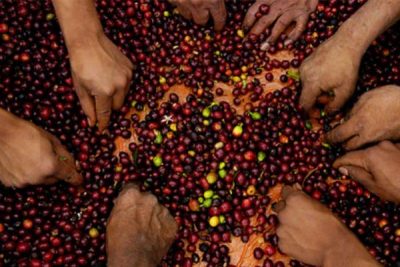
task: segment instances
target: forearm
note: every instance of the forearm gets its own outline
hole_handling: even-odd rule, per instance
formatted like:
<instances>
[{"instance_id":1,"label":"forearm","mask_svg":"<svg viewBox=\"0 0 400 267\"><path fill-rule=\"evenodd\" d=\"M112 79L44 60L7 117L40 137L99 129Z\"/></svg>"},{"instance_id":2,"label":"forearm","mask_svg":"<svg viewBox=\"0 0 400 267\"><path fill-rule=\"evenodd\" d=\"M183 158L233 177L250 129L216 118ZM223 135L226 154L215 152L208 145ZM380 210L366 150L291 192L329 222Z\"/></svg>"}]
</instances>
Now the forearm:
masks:
<instances>
[{"instance_id":1,"label":"forearm","mask_svg":"<svg viewBox=\"0 0 400 267\"><path fill-rule=\"evenodd\" d=\"M348 266L357 267L379 267L381 266L368 252L358 239L351 233L348 232L344 234L339 236L340 239L336 242L336 246L334 246L328 251L326 251L325 259L323 263L323 267L344 267Z\"/></svg>"},{"instance_id":2,"label":"forearm","mask_svg":"<svg viewBox=\"0 0 400 267\"><path fill-rule=\"evenodd\" d=\"M400 17L400 0L369 0L353 15L341 26L335 36L343 42L345 42L352 47L355 53L361 58L369 46L376 37L396 22Z\"/></svg>"},{"instance_id":3,"label":"forearm","mask_svg":"<svg viewBox=\"0 0 400 267\"><path fill-rule=\"evenodd\" d=\"M97 38L98 34L103 33L101 24L95 7L94 0L52 0L57 16L59 22L64 35L67 47L70 53L73 48L90 45L91 42Z\"/></svg>"}]
</instances>

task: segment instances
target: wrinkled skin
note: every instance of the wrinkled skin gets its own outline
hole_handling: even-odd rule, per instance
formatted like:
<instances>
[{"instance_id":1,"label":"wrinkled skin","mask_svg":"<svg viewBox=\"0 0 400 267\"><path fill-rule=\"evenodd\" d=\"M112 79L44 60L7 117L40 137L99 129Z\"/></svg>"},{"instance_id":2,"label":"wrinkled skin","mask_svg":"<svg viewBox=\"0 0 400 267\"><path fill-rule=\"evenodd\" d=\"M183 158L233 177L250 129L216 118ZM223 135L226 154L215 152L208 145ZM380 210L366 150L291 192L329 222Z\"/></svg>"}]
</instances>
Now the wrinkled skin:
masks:
<instances>
[{"instance_id":1,"label":"wrinkled skin","mask_svg":"<svg viewBox=\"0 0 400 267\"><path fill-rule=\"evenodd\" d=\"M347 120L327 134L327 140L332 143L343 143L344 147L351 150L356 149L366 144L387 140L400 140L400 122L399 118L400 110L400 86L389 85L364 93L349 114Z\"/></svg>"},{"instance_id":2,"label":"wrinkled skin","mask_svg":"<svg viewBox=\"0 0 400 267\"><path fill-rule=\"evenodd\" d=\"M193 20L196 24L204 25L209 21L210 15L214 22L214 29L217 31L221 31L226 23L227 14L224 0L169 0L170 3L176 6L180 14L185 18L189 20Z\"/></svg>"},{"instance_id":3,"label":"wrinkled skin","mask_svg":"<svg viewBox=\"0 0 400 267\"><path fill-rule=\"evenodd\" d=\"M283 1L279 0L257 0L249 9L244 20L243 27L246 29L250 29L251 34L259 35L272 25L274 25L272 29L271 34L267 40L262 44L261 49L268 50L268 49L272 43L273 45L280 36L293 22L295 25L294 29L289 33L284 43L287 45L298 39L305 29L310 14L315 10L319 0L287 0ZM259 7L264 4L270 7L268 14L264 15L259 18L256 17L256 13L259 11Z\"/></svg>"},{"instance_id":4,"label":"wrinkled skin","mask_svg":"<svg viewBox=\"0 0 400 267\"><path fill-rule=\"evenodd\" d=\"M285 204L278 209L278 216L280 224L277 229L277 234L279 238L279 247L282 252L302 262L316 266L333 266L337 267L342 266L380 266L372 258L363 246L338 218L334 216L330 210L304 193L291 187L284 187L282 197Z\"/></svg>"},{"instance_id":5,"label":"wrinkled skin","mask_svg":"<svg viewBox=\"0 0 400 267\"><path fill-rule=\"evenodd\" d=\"M177 230L177 225L174 219L166 208L159 204L155 196L149 193L140 192L133 184L126 185L116 200L107 225L106 242L109 267L145 267L156 266L166 254L175 237Z\"/></svg>"},{"instance_id":6,"label":"wrinkled skin","mask_svg":"<svg viewBox=\"0 0 400 267\"><path fill-rule=\"evenodd\" d=\"M388 141L384 141L379 144L366 149L350 152L335 161L334 166L345 175L350 175L355 180L361 183L369 190L382 198L396 203L400 203L400 144L394 144Z\"/></svg>"},{"instance_id":7,"label":"wrinkled skin","mask_svg":"<svg viewBox=\"0 0 400 267\"><path fill-rule=\"evenodd\" d=\"M82 176L76 171L75 161L72 156L65 148L56 137L48 133L31 123L18 118L12 114L8 114L1 110L2 127L8 128L6 131L1 131L0 138L0 182L6 186L10 186L19 188L29 185L52 184L60 180L68 182L74 185L78 185L82 183Z\"/></svg>"},{"instance_id":8,"label":"wrinkled skin","mask_svg":"<svg viewBox=\"0 0 400 267\"><path fill-rule=\"evenodd\" d=\"M75 88L84 112L88 117L90 126L94 126L98 121L98 127L101 132L108 126L112 109L117 110L121 108L124 102L125 97L128 91L131 80L134 67L130 60L102 33L90 40L89 43L83 46L77 46L70 48L72 75Z\"/></svg>"},{"instance_id":9,"label":"wrinkled skin","mask_svg":"<svg viewBox=\"0 0 400 267\"><path fill-rule=\"evenodd\" d=\"M303 63L300 68L301 79L303 87L300 98L300 105L308 112L316 103L318 97L324 94L332 95L326 107L327 112L332 113L337 112L353 94L354 92L357 79L360 60L356 53L341 40L334 36L317 48Z\"/></svg>"}]
</instances>

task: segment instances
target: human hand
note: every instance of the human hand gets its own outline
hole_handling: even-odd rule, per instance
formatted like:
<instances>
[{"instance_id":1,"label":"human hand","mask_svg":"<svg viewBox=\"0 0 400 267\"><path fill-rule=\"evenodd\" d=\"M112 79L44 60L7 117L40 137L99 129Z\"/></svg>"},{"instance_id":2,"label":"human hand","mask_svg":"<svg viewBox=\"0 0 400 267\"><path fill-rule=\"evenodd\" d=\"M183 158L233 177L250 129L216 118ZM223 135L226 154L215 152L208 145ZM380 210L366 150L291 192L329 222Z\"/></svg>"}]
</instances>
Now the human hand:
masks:
<instances>
[{"instance_id":1,"label":"human hand","mask_svg":"<svg viewBox=\"0 0 400 267\"><path fill-rule=\"evenodd\" d=\"M131 266L157 266L166 254L175 237L177 230L177 225L174 219L166 208L159 204L155 196L147 192L140 192L136 186L130 184L125 186L115 202L115 205L109 218L107 225L107 233L106 240L108 259L108 266L112 267L116 266L120 267Z\"/></svg>"},{"instance_id":2,"label":"human hand","mask_svg":"<svg viewBox=\"0 0 400 267\"><path fill-rule=\"evenodd\" d=\"M319 96L326 94L330 96L330 100L325 109L330 113L338 111L350 97L354 92L357 79L359 66L361 59L361 55L352 50L352 48L346 45L346 41L334 36L316 49L302 64L300 68L301 79L303 87L300 98L300 105L308 112L316 103Z\"/></svg>"},{"instance_id":3,"label":"human hand","mask_svg":"<svg viewBox=\"0 0 400 267\"><path fill-rule=\"evenodd\" d=\"M83 110L88 117L90 126L94 126L97 120L99 130L103 131L108 125L112 109L116 110L121 108L125 97L128 92L134 66L126 56L102 33L84 44L70 47L69 46L70 53L73 82Z\"/></svg>"},{"instance_id":4,"label":"human hand","mask_svg":"<svg viewBox=\"0 0 400 267\"><path fill-rule=\"evenodd\" d=\"M296 259L308 264L318 266L378 266L362 245L352 233L334 216L332 212L320 203L308 196L306 194L291 187L285 186L282 191L282 197L285 204L283 209L278 210L278 216L280 224L277 229L277 234L279 238L279 247L282 252Z\"/></svg>"},{"instance_id":5,"label":"human hand","mask_svg":"<svg viewBox=\"0 0 400 267\"><path fill-rule=\"evenodd\" d=\"M400 203L400 144L396 145L388 141L384 141L376 145L367 149L350 152L335 161L333 166L340 169L338 170L345 175L348 175L365 186L370 191L382 198L393 202Z\"/></svg>"},{"instance_id":6,"label":"human hand","mask_svg":"<svg viewBox=\"0 0 400 267\"><path fill-rule=\"evenodd\" d=\"M214 27L216 31L222 30L225 24L227 15L225 4L225 0L169 0L170 3L176 6L180 14L185 18L189 20L193 19L196 24L204 25L209 21L210 14L214 21Z\"/></svg>"},{"instance_id":7,"label":"human hand","mask_svg":"<svg viewBox=\"0 0 400 267\"><path fill-rule=\"evenodd\" d=\"M293 23L295 23L295 27L288 35L285 44L287 45L298 39L305 29L310 14L315 10L319 0L288 0L284 1L276 0L257 0L249 9L244 20L243 26L246 30L251 28L250 33L253 34L258 35L265 31L268 27L274 24L269 38L261 45L261 49L268 50L271 44L275 43L281 34ZM259 8L263 5L269 6L269 12L258 18L256 14L259 12Z\"/></svg>"},{"instance_id":8,"label":"human hand","mask_svg":"<svg viewBox=\"0 0 400 267\"><path fill-rule=\"evenodd\" d=\"M57 138L41 129L30 122L20 119L13 115L1 110L2 126L5 130L1 130L0 143L0 180L5 186L22 187L29 185L47 184L51 184L61 180L65 181L74 185L82 184L82 176L77 172L74 159Z\"/></svg>"},{"instance_id":9,"label":"human hand","mask_svg":"<svg viewBox=\"0 0 400 267\"><path fill-rule=\"evenodd\" d=\"M400 139L400 121L398 116L400 113L400 86L388 85L368 92L362 95L351 111L347 120L342 124L335 128L327 134L327 140L332 143L344 143L345 149L356 149L368 143L386 140L395 140Z\"/></svg>"}]
</instances>

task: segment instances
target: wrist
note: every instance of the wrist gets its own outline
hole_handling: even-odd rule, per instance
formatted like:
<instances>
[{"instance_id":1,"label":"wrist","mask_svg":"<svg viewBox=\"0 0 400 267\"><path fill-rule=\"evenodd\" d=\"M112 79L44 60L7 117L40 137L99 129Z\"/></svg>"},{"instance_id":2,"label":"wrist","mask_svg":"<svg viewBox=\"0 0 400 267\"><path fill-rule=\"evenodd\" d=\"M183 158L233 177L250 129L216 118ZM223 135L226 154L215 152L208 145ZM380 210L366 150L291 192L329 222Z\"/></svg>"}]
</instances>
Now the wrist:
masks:
<instances>
[{"instance_id":1,"label":"wrist","mask_svg":"<svg viewBox=\"0 0 400 267\"><path fill-rule=\"evenodd\" d=\"M371 267L377 267L382 265L377 263L364 247L354 235L346 229L342 229L338 231L337 235L340 238L331 244L334 244L327 250L326 250L323 262L323 267L342 267L351 266L358 267L356 266Z\"/></svg>"},{"instance_id":2,"label":"wrist","mask_svg":"<svg viewBox=\"0 0 400 267\"><path fill-rule=\"evenodd\" d=\"M91 43L96 40L97 40L99 35L103 34L102 26L96 10L94 0L52 0L54 5L58 20L62 29L68 51L73 50Z\"/></svg>"},{"instance_id":3,"label":"wrist","mask_svg":"<svg viewBox=\"0 0 400 267\"><path fill-rule=\"evenodd\" d=\"M369 38L365 35L361 35L353 28L355 27L352 22L350 17L338 30L334 36L338 41L339 44L346 47L346 49L350 51L352 55L360 60L363 56L368 48L370 44Z\"/></svg>"},{"instance_id":4,"label":"wrist","mask_svg":"<svg viewBox=\"0 0 400 267\"><path fill-rule=\"evenodd\" d=\"M101 27L100 29L91 31L90 33L86 34L80 34L70 39L67 43L68 52L69 52L71 58L72 58L81 51L83 50L92 49L97 46L99 45L101 37L102 39L104 35L103 29L102 31Z\"/></svg>"}]
</instances>

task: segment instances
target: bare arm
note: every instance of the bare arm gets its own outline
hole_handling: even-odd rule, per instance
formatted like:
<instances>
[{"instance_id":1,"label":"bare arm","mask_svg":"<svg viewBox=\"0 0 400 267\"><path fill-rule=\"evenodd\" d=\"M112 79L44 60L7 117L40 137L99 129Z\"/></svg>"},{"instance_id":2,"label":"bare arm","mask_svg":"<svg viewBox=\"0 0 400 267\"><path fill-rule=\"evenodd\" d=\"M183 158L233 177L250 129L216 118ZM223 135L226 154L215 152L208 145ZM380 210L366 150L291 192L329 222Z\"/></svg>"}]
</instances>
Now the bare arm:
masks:
<instances>
[{"instance_id":1,"label":"bare arm","mask_svg":"<svg viewBox=\"0 0 400 267\"><path fill-rule=\"evenodd\" d=\"M382 33L400 19L400 1L396 0L370 0L364 5L340 27L336 35L345 41L347 40L348 44L356 48L359 55L361 57L372 42L378 35Z\"/></svg>"},{"instance_id":2,"label":"bare arm","mask_svg":"<svg viewBox=\"0 0 400 267\"><path fill-rule=\"evenodd\" d=\"M370 0L362 7L340 27L337 33L331 38L318 47L310 57L305 60L300 69L303 87L303 91L300 98L300 103L307 112L312 108L320 95L324 94L335 95L330 100L326 107L328 112L337 112L353 94L357 80L359 66L363 55L368 47L375 38L393 24L400 18L400 0Z\"/></svg>"},{"instance_id":3,"label":"bare arm","mask_svg":"<svg viewBox=\"0 0 400 267\"><path fill-rule=\"evenodd\" d=\"M102 34L102 27L95 8L94 1L92 0L52 0L56 11L58 20L62 29L67 46L71 53L75 46L82 46L87 44L96 39L99 34Z\"/></svg>"},{"instance_id":4,"label":"bare arm","mask_svg":"<svg viewBox=\"0 0 400 267\"><path fill-rule=\"evenodd\" d=\"M111 114L111 108L116 110L122 107L125 96L129 90L129 86L132 76L133 65L130 61L104 34L93 0L53 0L56 13L62 29L70 57L74 86L84 112L87 116L89 120L89 124L93 127L97 121L100 132L107 127Z\"/></svg>"}]
</instances>

